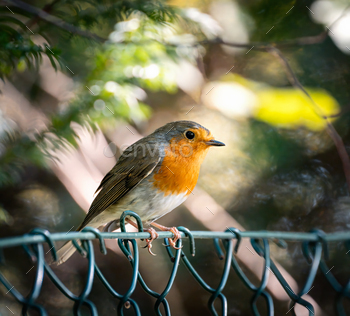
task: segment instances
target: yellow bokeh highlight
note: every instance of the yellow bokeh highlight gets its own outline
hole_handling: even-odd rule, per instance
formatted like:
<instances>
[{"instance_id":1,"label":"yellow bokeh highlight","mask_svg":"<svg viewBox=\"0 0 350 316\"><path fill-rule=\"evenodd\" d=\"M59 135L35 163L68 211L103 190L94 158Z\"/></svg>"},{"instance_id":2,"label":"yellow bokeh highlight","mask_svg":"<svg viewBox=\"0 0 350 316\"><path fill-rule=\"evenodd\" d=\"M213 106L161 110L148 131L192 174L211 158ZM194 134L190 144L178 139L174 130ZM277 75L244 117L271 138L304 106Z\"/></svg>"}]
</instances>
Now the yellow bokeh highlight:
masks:
<instances>
[{"instance_id":1,"label":"yellow bokeh highlight","mask_svg":"<svg viewBox=\"0 0 350 316\"><path fill-rule=\"evenodd\" d=\"M252 90L254 92L258 89L267 86L266 84L251 80L247 79L244 77L238 74L234 73L229 73L221 78L220 81L228 83L233 82L237 83L247 88Z\"/></svg>"},{"instance_id":2,"label":"yellow bokeh highlight","mask_svg":"<svg viewBox=\"0 0 350 316\"><path fill-rule=\"evenodd\" d=\"M320 111L317 111L311 100L309 100L305 94L299 90L290 88L291 89L278 89L262 89L259 91L255 91L259 101L254 113L254 117L271 125L286 128L296 128L303 126L314 131L319 131L325 128L326 124L325 119L321 117L318 113L322 113L322 115L329 116L338 114L340 110L339 104L337 102L330 94L322 90L307 90L307 91L316 104ZM334 118L330 118L330 122L336 119Z\"/></svg>"},{"instance_id":3,"label":"yellow bokeh highlight","mask_svg":"<svg viewBox=\"0 0 350 316\"><path fill-rule=\"evenodd\" d=\"M194 8L203 9L210 5L211 2L208 0L203 1L197 0L171 0L166 3L169 5L171 5L175 7L186 8Z\"/></svg>"}]
</instances>

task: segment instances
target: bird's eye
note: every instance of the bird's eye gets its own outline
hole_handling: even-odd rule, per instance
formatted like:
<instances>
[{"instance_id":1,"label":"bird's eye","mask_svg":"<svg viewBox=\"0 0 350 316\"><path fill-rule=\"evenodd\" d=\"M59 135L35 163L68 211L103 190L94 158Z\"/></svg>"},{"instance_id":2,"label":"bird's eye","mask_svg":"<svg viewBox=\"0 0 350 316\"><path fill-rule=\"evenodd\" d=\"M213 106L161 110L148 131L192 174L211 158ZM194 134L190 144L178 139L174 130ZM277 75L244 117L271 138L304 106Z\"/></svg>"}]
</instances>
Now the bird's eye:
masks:
<instances>
[{"instance_id":1,"label":"bird's eye","mask_svg":"<svg viewBox=\"0 0 350 316\"><path fill-rule=\"evenodd\" d=\"M192 131L187 131L185 134L186 138L191 140L192 139L196 136L195 135Z\"/></svg>"}]
</instances>

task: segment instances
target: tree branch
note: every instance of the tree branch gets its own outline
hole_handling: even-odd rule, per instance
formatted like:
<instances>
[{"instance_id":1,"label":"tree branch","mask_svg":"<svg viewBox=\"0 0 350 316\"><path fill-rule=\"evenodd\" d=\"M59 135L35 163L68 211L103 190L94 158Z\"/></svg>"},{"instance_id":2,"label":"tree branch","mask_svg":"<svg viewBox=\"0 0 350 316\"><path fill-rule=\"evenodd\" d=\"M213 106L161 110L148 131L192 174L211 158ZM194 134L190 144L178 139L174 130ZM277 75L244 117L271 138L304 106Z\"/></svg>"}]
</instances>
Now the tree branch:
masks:
<instances>
[{"instance_id":1,"label":"tree branch","mask_svg":"<svg viewBox=\"0 0 350 316\"><path fill-rule=\"evenodd\" d=\"M346 14L350 7L349 4L343 11L341 15L333 22L329 26L326 30L317 35L298 38L274 43L266 42L256 42L244 43L224 42L221 38L217 38L213 40L206 40L199 43L200 44L216 44L214 43L240 48L246 48L250 49L253 45L255 50L266 51L272 46L278 48L285 48L295 46L313 45L314 44L322 43L328 36L331 28L343 18Z\"/></svg>"},{"instance_id":2,"label":"tree branch","mask_svg":"<svg viewBox=\"0 0 350 316\"><path fill-rule=\"evenodd\" d=\"M56 17L51 15L44 11L28 4L23 2L20 0L4 0L5 3L15 6L25 11L34 15L38 18L74 34L97 41L102 43L107 40L97 35L81 29L70 24Z\"/></svg>"},{"instance_id":3,"label":"tree branch","mask_svg":"<svg viewBox=\"0 0 350 316\"><path fill-rule=\"evenodd\" d=\"M52 0L54 1L50 3L45 5L42 9L42 11L46 12L48 15L52 9L60 0ZM27 22L27 25L29 28L37 23L40 19L36 14L32 19Z\"/></svg>"},{"instance_id":4,"label":"tree branch","mask_svg":"<svg viewBox=\"0 0 350 316\"><path fill-rule=\"evenodd\" d=\"M281 48L296 46L311 45L321 43L327 38L329 31L328 30L314 36L302 37L295 39L278 42L274 43L266 42L254 42L246 43L224 42L221 38L217 38L213 40L205 40L198 43L200 44L220 44L233 47L240 48L245 48L250 49L253 45L255 49L261 51L267 51L271 46Z\"/></svg>"}]
</instances>

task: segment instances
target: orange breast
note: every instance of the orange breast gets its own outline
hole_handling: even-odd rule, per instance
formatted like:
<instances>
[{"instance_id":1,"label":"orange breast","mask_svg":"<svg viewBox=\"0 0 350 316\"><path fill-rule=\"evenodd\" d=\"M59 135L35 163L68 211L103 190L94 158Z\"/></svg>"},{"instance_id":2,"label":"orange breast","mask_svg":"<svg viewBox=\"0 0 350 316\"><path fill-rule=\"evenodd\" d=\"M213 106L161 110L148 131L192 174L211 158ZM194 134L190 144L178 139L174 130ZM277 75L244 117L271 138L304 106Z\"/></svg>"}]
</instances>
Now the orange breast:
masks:
<instances>
[{"instance_id":1,"label":"orange breast","mask_svg":"<svg viewBox=\"0 0 350 316\"><path fill-rule=\"evenodd\" d=\"M179 142L171 142L171 145L165 149L165 156L162 162L161 167L158 172L154 176L154 180L153 184L158 190L162 191L165 195L174 194L180 194L186 192L188 196L194 188L197 182L201 164L205 157L208 150L208 147L203 144L188 144L184 139Z\"/></svg>"}]
</instances>

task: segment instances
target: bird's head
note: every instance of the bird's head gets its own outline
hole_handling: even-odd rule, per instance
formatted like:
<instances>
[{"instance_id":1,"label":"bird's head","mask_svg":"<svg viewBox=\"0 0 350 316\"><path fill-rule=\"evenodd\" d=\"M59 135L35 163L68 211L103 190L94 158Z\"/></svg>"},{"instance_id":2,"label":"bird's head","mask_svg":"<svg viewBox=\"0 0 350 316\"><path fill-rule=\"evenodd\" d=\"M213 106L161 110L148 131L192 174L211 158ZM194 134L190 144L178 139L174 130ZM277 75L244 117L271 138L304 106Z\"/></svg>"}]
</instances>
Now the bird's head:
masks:
<instances>
[{"instance_id":1,"label":"bird's head","mask_svg":"<svg viewBox=\"0 0 350 316\"><path fill-rule=\"evenodd\" d=\"M154 132L163 135L167 144L169 144L166 149L165 154L166 156L170 155L182 158L186 158L196 160L200 162L203 160L209 148L213 146L225 146L225 144L219 141L215 140L211 132L200 124L190 121L175 121L167 124Z\"/></svg>"}]
</instances>

